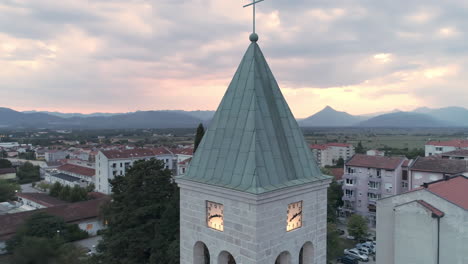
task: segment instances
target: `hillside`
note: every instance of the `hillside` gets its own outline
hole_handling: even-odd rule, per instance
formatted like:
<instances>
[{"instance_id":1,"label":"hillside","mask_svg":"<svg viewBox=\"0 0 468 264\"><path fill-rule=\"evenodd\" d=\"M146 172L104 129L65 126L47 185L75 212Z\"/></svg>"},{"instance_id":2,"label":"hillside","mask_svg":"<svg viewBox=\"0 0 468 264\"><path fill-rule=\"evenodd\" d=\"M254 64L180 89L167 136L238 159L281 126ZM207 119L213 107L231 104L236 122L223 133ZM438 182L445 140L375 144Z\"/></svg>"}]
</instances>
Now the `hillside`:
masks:
<instances>
[{"instance_id":1,"label":"hillside","mask_svg":"<svg viewBox=\"0 0 468 264\"><path fill-rule=\"evenodd\" d=\"M315 114L304 119L299 122L300 126L305 127L325 127L348 126L352 126L356 124L364 119L361 117L351 115L345 112L336 111L336 110L329 106L328 106L323 109Z\"/></svg>"},{"instance_id":2,"label":"hillside","mask_svg":"<svg viewBox=\"0 0 468 264\"><path fill-rule=\"evenodd\" d=\"M439 120L427 114L416 113L412 112L396 112L398 113L393 113L381 115L359 123L358 126L363 127L419 127L446 127L452 125L448 122Z\"/></svg>"}]
</instances>

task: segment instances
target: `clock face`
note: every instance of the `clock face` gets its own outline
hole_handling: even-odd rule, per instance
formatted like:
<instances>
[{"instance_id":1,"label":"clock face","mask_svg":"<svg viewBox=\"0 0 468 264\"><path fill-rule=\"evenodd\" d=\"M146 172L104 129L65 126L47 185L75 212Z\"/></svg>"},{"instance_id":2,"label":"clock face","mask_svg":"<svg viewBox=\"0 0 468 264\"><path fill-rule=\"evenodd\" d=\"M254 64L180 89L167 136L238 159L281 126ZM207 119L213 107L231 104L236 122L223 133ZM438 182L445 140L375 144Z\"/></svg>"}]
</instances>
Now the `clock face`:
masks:
<instances>
[{"instance_id":1,"label":"clock face","mask_svg":"<svg viewBox=\"0 0 468 264\"><path fill-rule=\"evenodd\" d=\"M221 231L225 230L224 229L223 214L224 206L221 204L213 202L208 201L206 202L207 218L207 226L214 229Z\"/></svg>"},{"instance_id":2,"label":"clock face","mask_svg":"<svg viewBox=\"0 0 468 264\"><path fill-rule=\"evenodd\" d=\"M287 216L287 231L289 231L302 227L302 201L297 201L299 202L292 203L288 205Z\"/></svg>"}]
</instances>

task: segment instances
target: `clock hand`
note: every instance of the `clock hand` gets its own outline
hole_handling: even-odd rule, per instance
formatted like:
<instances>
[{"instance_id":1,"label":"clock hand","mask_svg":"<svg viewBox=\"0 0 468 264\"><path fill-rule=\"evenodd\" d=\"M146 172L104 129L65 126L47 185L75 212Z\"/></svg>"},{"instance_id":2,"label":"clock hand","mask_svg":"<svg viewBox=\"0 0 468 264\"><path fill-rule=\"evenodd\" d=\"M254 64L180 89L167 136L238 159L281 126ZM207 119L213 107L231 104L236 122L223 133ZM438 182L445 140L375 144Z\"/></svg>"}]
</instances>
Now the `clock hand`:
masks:
<instances>
[{"instance_id":1,"label":"clock hand","mask_svg":"<svg viewBox=\"0 0 468 264\"><path fill-rule=\"evenodd\" d=\"M297 212L299 213L294 214L290 220L288 221L291 221L297 217L297 216L301 215L302 211Z\"/></svg>"},{"instance_id":2,"label":"clock hand","mask_svg":"<svg viewBox=\"0 0 468 264\"><path fill-rule=\"evenodd\" d=\"M209 216L209 220L210 219L217 217L223 217L221 215L217 214Z\"/></svg>"}]
</instances>

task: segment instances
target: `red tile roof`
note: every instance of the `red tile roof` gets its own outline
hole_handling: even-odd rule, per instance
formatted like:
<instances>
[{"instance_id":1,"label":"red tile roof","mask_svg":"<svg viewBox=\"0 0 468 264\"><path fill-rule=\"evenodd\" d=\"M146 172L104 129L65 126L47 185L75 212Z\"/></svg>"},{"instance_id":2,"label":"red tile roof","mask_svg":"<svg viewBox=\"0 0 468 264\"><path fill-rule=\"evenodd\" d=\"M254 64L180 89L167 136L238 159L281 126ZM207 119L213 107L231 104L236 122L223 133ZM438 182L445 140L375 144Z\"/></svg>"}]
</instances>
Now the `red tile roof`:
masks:
<instances>
[{"instance_id":1,"label":"red tile roof","mask_svg":"<svg viewBox=\"0 0 468 264\"><path fill-rule=\"evenodd\" d=\"M109 200L108 196L103 198L68 204L36 210L4 215L0 215L0 240L7 239L14 235L16 231L23 223L27 218L36 213L43 212L63 218L68 223L76 223L83 220L95 218L99 216L101 206Z\"/></svg>"},{"instance_id":2,"label":"red tile roof","mask_svg":"<svg viewBox=\"0 0 468 264\"><path fill-rule=\"evenodd\" d=\"M120 159L137 158L152 157L157 155L161 153L169 153L162 150L158 148L159 149L145 149L141 148L139 149L112 150L102 151L102 153L109 159Z\"/></svg>"},{"instance_id":3,"label":"red tile roof","mask_svg":"<svg viewBox=\"0 0 468 264\"><path fill-rule=\"evenodd\" d=\"M455 177L449 178L431 183L427 184L427 188L424 188L440 197L449 201L467 210L468 210L468 178L464 176L457 176Z\"/></svg>"},{"instance_id":4,"label":"red tile roof","mask_svg":"<svg viewBox=\"0 0 468 264\"><path fill-rule=\"evenodd\" d=\"M411 166L409 170L416 171L437 172L439 173L454 174L463 172L467 171L468 165L468 160L446 159L442 159L437 156L430 156L428 157L420 157L415 160Z\"/></svg>"},{"instance_id":5,"label":"red tile roof","mask_svg":"<svg viewBox=\"0 0 468 264\"><path fill-rule=\"evenodd\" d=\"M189 164L191 162L192 158L187 158L189 159L186 159L178 163L181 165Z\"/></svg>"},{"instance_id":6,"label":"red tile roof","mask_svg":"<svg viewBox=\"0 0 468 264\"><path fill-rule=\"evenodd\" d=\"M325 150L327 147L325 145L317 144L314 144L310 145L311 150L312 149L316 149Z\"/></svg>"},{"instance_id":7,"label":"red tile roof","mask_svg":"<svg viewBox=\"0 0 468 264\"><path fill-rule=\"evenodd\" d=\"M432 212L432 214L438 217L439 218L444 216L444 212L436 208L430 204L426 202L423 200L417 200L417 204L418 203L423 206L427 209Z\"/></svg>"},{"instance_id":8,"label":"red tile roof","mask_svg":"<svg viewBox=\"0 0 468 264\"><path fill-rule=\"evenodd\" d=\"M0 175L3 174L5 174L16 173L16 169L14 168L0 168Z\"/></svg>"},{"instance_id":9,"label":"red tile roof","mask_svg":"<svg viewBox=\"0 0 468 264\"><path fill-rule=\"evenodd\" d=\"M426 143L426 145L441 146L450 146L455 147L464 148L468 147L468 140L464 140L456 139L457 140L441 141L430 141Z\"/></svg>"},{"instance_id":10,"label":"red tile roof","mask_svg":"<svg viewBox=\"0 0 468 264\"><path fill-rule=\"evenodd\" d=\"M18 193L15 195L21 198L29 200L44 206L49 207L66 204L68 204L68 202L63 201L44 193Z\"/></svg>"},{"instance_id":11,"label":"red tile roof","mask_svg":"<svg viewBox=\"0 0 468 264\"><path fill-rule=\"evenodd\" d=\"M175 154L188 155L193 155L193 148L173 148L175 149L171 149L171 152Z\"/></svg>"},{"instance_id":12,"label":"red tile roof","mask_svg":"<svg viewBox=\"0 0 468 264\"><path fill-rule=\"evenodd\" d=\"M61 166L56 169L62 171L66 172L73 173L85 176L92 177L95 175L95 169L85 167L72 164L65 164Z\"/></svg>"},{"instance_id":13,"label":"red tile roof","mask_svg":"<svg viewBox=\"0 0 468 264\"><path fill-rule=\"evenodd\" d=\"M330 171L332 175L336 181L342 180L342 177L344 173L344 168L330 168Z\"/></svg>"},{"instance_id":14,"label":"red tile roof","mask_svg":"<svg viewBox=\"0 0 468 264\"><path fill-rule=\"evenodd\" d=\"M459 149L461 150L456 150L448 152L445 152L439 155L443 156L455 156L468 157L468 150L464 149Z\"/></svg>"},{"instance_id":15,"label":"red tile roof","mask_svg":"<svg viewBox=\"0 0 468 264\"><path fill-rule=\"evenodd\" d=\"M375 156L370 156L362 154L355 154L350 160L346 162L346 166L362 167L367 168L375 168L391 170L395 170L406 159L402 157L397 157Z\"/></svg>"}]
</instances>

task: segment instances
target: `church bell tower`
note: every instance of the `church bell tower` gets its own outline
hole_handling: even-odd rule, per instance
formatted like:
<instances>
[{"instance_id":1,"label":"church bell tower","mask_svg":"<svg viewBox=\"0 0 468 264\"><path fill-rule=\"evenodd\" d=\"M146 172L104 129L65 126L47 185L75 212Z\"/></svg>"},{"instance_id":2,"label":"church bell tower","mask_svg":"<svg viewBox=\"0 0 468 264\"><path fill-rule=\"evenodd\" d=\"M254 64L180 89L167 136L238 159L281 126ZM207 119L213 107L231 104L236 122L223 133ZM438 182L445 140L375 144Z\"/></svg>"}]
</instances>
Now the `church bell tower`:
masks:
<instances>
[{"instance_id":1,"label":"church bell tower","mask_svg":"<svg viewBox=\"0 0 468 264\"><path fill-rule=\"evenodd\" d=\"M327 189L331 178L322 174L313 157L300 129L285 100L257 42L259 36L253 32L250 37L251 42L194 156L187 173L176 178L180 191L180 264L326 264L326 217Z\"/></svg>"}]
</instances>

